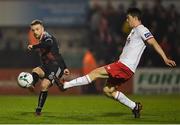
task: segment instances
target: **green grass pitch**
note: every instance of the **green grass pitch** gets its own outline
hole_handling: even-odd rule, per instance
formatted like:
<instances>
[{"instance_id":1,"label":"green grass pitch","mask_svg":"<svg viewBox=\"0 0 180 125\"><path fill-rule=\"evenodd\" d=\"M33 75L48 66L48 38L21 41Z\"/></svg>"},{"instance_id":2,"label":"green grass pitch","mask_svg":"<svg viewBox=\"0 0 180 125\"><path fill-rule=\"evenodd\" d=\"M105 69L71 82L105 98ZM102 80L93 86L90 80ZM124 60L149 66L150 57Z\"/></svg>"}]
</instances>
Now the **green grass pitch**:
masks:
<instances>
[{"instance_id":1,"label":"green grass pitch","mask_svg":"<svg viewBox=\"0 0 180 125\"><path fill-rule=\"evenodd\" d=\"M6 124L9 123L9 124L14 123L18 124L22 123L27 124L69 124L73 123L80 124L90 123L91 124L129 124L133 123L136 124L143 123L141 124L156 123L160 123L164 124L165 123L180 124L180 95L161 95L147 96L149 95L143 96L139 95L129 96L131 99L140 101L143 105L142 117L139 119L134 119L130 110L126 107L116 101L113 100L104 96L84 96L86 95L80 96L63 96L49 96L45 105L42 116L38 117L34 115L34 110L36 106L37 102L37 96L0 96L0 123Z\"/></svg>"}]
</instances>

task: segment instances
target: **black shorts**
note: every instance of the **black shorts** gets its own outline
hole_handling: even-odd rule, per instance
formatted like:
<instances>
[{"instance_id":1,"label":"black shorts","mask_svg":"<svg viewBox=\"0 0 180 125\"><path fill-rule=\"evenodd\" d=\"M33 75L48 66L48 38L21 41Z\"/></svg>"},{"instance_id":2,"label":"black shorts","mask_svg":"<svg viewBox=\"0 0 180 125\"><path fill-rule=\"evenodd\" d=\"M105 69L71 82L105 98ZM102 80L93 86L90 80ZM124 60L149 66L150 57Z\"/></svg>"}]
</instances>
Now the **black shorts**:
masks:
<instances>
[{"instance_id":1,"label":"black shorts","mask_svg":"<svg viewBox=\"0 0 180 125\"><path fill-rule=\"evenodd\" d=\"M46 64L41 66L40 66L44 72L45 74L44 78L46 78L50 80L52 84L53 83L56 82L54 81L62 77L64 70L65 69L63 69L58 65L50 64Z\"/></svg>"}]
</instances>

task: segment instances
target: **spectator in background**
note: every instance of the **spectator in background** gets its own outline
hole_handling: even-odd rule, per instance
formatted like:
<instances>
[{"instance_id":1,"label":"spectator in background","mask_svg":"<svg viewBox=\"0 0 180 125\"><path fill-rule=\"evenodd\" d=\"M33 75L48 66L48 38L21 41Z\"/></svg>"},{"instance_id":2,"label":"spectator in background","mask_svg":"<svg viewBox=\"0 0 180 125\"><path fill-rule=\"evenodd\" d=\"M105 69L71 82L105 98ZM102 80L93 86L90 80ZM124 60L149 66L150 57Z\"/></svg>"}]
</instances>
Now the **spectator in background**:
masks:
<instances>
[{"instance_id":1,"label":"spectator in background","mask_svg":"<svg viewBox=\"0 0 180 125\"><path fill-rule=\"evenodd\" d=\"M168 40L167 35L164 35L162 38L162 42L161 40L160 45L165 52L168 58L171 58L172 57L171 53L172 55L172 48L171 44L169 44Z\"/></svg>"},{"instance_id":2,"label":"spectator in background","mask_svg":"<svg viewBox=\"0 0 180 125\"><path fill-rule=\"evenodd\" d=\"M153 20L152 16L153 16L151 12L150 14L150 11L148 7L148 4L146 3L145 2L142 6L142 20L145 26L147 26L149 29L151 25L151 23Z\"/></svg>"},{"instance_id":3,"label":"spectator in background","mask_svg":"<svg viewBox=\"0 0 180 125\"><path fill-rule=\"evenodd\" d=\"M0 28L0 40L3 39L3 34Z\"/></svg>"},{"instance_id":4,"label":"spectator in background","mask_svg":"<svg viewBox=\"0 0 180 125\"><path fill-rule=\"evenodd\" d=\"M116 14L115 24L116 24L115 28L116 34L120 36L123 35L122 29L123 23L124 22L126 18L125 9L123 4L119 4L118 7Z\"/></svg>"},{"instance_id":5,"label":"spectator in background","mask_svg":"<svg viewBox=\"0 0 180 125\"><path fill-rule=\"evenodd\" d=\"M98 22L96 19L95 23L93 23L97 25L93 25L97 28L97 32L93 32L90 37L91 41L90 45L92 45L96 49L95 53L97 53L97 61L107 63L106 58L107 57L109 56L113 57L113 52L109 53L105 53L108 51L110 52L109 48L112 44L117 43L115 48L118 50L118 48L124 44L124 40L119 41L121 40L119 39L125 39L130 31L131 30L127 23L125 20L124 4L123 6L122 2L116 10L113 5L113 1L108 0L106 5L105 6L101 5L99 1L97 0L96 0L95 4L92 5L96 6L93 8L102 8L98 10L100 11L92 11L94 12L92 16L90 17L94 19L94 15L98 14ZM171 47L175 52L176 53L171 54L175 60L178 60L179 55L178 54L178 49L180 46L178 39L179 31L178 25L180 27L179 14L174 4L170 4L167 9L162 5L162 0L154 0L154 4L152 7L147 5L146 0L142 6L142 13L143 11L142 20L143 24L148 27L154 36L156 37L157 41L162 41L164 36L166 35L168 40ZM142 57L143 63L140 63L140 66L152 66L157 67L162 66L155 61L153 60L158 60L159 57L155 54L151 47L147 47L147 51L149 51L145 54L150 53L155 56L151 58ZM137 6L137 1L132 1L132 3L128 6ZM101 46L102 41L103 43L107 43L107 45ZM105 54L100 56L99 54L100 52ZM103 10L103 7L105 7L105 10ZM107 56L105 57L103 56L105 55ZM113 58L112 60L109 61L113 61Z\"/></svg>"},{"instance_id":6,"label":"spectator in background","mask_svg":"<svg viewBox=\"0 0 180 125\"><path fill-rule=\"evenodd\" d=\"M92 50L88 49L87 49L84 55L83 60L83 66L82 71L84 75L87 74L94 69L97 68L97 63L93 53ZM91 84L90 86L83 86L83 92L87 92L88 94L91 93L96 93L97 91L96 92L96 88L95 84Z\"/></svg>"}]
</instances>

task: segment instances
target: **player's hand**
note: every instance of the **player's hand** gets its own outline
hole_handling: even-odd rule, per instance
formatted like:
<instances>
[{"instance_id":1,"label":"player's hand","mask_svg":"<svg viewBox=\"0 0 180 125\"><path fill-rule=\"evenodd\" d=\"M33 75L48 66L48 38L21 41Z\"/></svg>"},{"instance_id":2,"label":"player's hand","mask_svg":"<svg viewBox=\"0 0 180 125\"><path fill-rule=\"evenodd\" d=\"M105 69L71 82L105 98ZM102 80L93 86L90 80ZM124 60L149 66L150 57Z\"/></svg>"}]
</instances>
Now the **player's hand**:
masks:
<instances>
[{"instance_id":1,"label":"player's hand","mask_svg":"<svg viewBox=\"0 0 180 125\"><path fill-rule=\"evenodd\" d=\"M69 75L70 73L71 72L67 69L65 69L64 72L65 75Z\"/></svg>"},{"instance_id":2,"label":"player's hand","mask_svg":"<svg viewBox=\"0 0 180 125\"><path fill-rule=\"evenodd\" d=\"M28 45L28 50L32 50L33 46L34 45Z\"/></svg>"},{"instance_id":3,"label":"player's hand","mask_svg":"<svg viewBox=\"0 0 180 125\"><path fill-rule=\"evenodd\" d=\"M165 64L171 67L175 67L176 65L175 61L168 59L166 59L165 62Z\"/></svg>"}]
</instances>

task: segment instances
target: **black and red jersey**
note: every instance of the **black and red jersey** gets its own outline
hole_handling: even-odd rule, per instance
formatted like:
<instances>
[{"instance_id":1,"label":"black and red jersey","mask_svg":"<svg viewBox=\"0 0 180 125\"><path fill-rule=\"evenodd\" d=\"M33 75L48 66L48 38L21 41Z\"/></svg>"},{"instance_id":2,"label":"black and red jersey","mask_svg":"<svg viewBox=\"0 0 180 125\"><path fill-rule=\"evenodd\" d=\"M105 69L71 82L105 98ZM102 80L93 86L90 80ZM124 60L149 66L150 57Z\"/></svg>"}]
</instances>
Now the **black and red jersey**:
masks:
<instances>
[{"instance_id":1,"label":"black and red jersey","mask_svg":"<svg viewBox=\"0 0 180 125\"><path fill-rule=\"evenodd\" d=\"M66 67L66 65L59 51L59 46L57 41L55 37L51 35L47 32L43 32L45 33L43 34L41 40L40 38L39 44L33 45L33 49L38 50L39 54L41 58L42 64L53 64L51 63L55 64L59 64L61 68L65 69Z\"/></svg>"}]
</instances>

